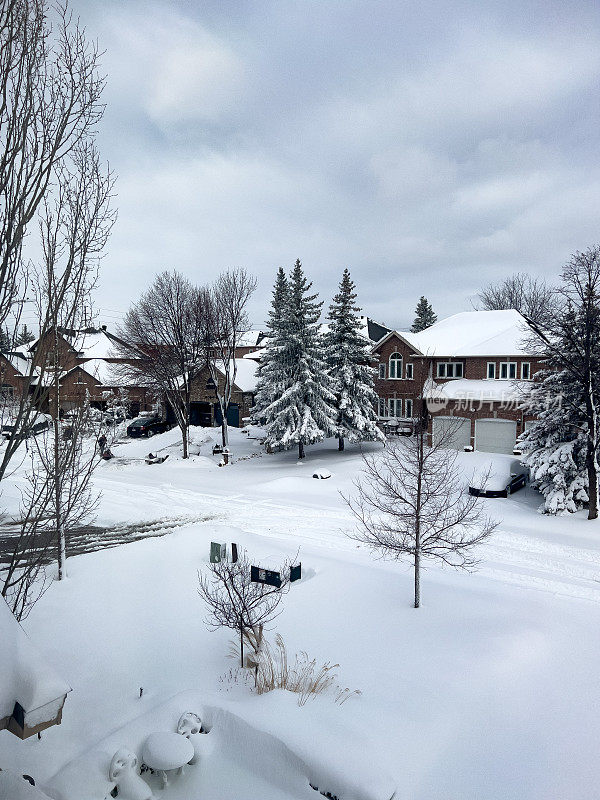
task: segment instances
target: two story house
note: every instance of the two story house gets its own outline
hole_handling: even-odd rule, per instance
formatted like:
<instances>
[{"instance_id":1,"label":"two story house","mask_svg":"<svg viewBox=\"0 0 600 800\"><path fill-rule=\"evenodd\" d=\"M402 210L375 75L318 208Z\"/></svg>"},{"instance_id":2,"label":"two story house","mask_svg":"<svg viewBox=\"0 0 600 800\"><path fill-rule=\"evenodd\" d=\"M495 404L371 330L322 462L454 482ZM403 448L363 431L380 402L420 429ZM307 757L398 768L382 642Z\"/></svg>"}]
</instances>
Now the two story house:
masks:
<instances>
[{"instance_id":1,"label":"two story house","mask_svg":"<svg viewBox=\"0 0 600 800\"><path fill-rule=\"evenodd\" d=\"M467 447L488 452L513 452L517 438L531 421L524 413L521 407L526 388L542 363L532 343L533 331L523 316L514 310L462 312L440 321L420 333L391 331L373 346L377 372L375 387L378 398L378 415L381 420L423 418L426 411L432 440L451 427L453 444L460 449Z\"/></svg>"}]
</instances>

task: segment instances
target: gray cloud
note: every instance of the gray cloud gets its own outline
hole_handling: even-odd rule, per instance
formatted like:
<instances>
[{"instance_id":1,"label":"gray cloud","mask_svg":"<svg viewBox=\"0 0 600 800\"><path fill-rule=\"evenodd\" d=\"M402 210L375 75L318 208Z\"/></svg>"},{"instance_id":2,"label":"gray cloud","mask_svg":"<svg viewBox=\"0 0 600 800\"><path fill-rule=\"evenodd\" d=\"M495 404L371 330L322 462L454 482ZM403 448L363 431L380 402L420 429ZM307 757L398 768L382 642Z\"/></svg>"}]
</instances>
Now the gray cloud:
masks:
<instances>
[{"instance_id":1,"label":"gray cloud","mask_svg":"<svg viewBox=\"0 0 600 800\"><path fill-rule=\"evenodd\" d=\"M572 251L597 242L600 193L597 86L600 69L600 31L594 3L405 3L319 0L312 2L102 2L80 1L76 7L88 29L105 50L107 113L100 132L101 151L117 172L119 219L104 263L98 303L101 309L124 310L158 270L175 267L203 283L224 268L242 264L259 276L259 289L252 310L256 325L263 323L276 268L300 258L327 304L346 265L359 286L359 301L371 315L397 327L409 325L418 296L425 293L441 316L467 308L480 285L520 269L553 277Z\"/></svg>"}]
</instances>

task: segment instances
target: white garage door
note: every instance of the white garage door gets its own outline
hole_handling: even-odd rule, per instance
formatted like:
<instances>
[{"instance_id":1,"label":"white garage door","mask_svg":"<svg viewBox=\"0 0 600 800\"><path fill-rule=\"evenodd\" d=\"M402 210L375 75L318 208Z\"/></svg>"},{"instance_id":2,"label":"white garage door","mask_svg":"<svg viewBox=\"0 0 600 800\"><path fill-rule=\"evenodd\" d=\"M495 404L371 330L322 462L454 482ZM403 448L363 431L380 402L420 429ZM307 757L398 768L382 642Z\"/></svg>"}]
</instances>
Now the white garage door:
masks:
<instances>
[{"instance_id":1,"label":"white garage door","mask_svg":"<svg viewBox=\"0 0 600 800\"><path fill-rule=\"evenodd\" d=\"M512 453L516 442L516 422L508 420L488 419L490 420L477 420L475 426L475 446L477 450L486 452L501 453Z\"/></svg>"},{"instance_id":2,"label":"white garage door","mask_svg":"<svg viewBox=\"0 0 600 800\"><path fill-rule=\"evenodd\" d=\"M444 446L461 449L471 444L471 423L469 419L453 417L433 417L433 440L434 444L439 443L440 437L444 437Z\"/></svg>"}]
</instances>

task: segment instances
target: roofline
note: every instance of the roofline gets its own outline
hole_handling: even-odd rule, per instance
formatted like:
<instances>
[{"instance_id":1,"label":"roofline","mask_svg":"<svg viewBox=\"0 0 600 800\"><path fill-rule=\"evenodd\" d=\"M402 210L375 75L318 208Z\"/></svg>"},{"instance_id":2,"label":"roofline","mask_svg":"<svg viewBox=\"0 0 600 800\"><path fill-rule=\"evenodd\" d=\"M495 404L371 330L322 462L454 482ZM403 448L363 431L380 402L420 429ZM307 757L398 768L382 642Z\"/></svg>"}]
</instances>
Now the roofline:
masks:
<instances>
[{"instance_id":1,"label":"roofline","mask_svg":"<svg viewBox=\"0 0 600 800\"><path fill-rule=\"evenodd\" d=\"M426 357L426 354L422 353L415 347L413 343L409 342L402 334L395 330L391 330L391 331L374 344L372 348L372 352L374 352L394 335L395 335L411 349L418 355Z\"/></svg>"}]
</instances>

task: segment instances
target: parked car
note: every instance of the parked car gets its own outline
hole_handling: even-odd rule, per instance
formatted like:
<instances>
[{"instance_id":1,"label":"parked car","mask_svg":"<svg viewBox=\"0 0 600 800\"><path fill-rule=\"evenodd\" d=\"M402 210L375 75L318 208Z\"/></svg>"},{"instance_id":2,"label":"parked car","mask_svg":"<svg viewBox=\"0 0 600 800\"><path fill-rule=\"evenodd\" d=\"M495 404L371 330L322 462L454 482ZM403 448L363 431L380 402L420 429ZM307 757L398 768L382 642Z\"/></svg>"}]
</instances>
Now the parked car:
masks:
<instances>
[{"instance_id":1,"label":"parked car","mask_svg":"<svg viewBox=\"0 0 600 800\"><path fill-rule=\"evenodd\" d=\"M140 416L133 421L127 428L127 435L133 438L145 436L149 437L155 434L167 431L170 427L168 423L157 416Z\"/></svg>"},{"instance_id":2,"label":"parked car","mask_svg":"<svg viewBox=\"0 0 600 800\"><path fill-rule=\"evenodd\" d=\"M37 414L30 426L28 433L28 435L35 435L50 428L51 417L49 415ZM9 421L1 425L1 433L4 438L9 439L13 434L15 430L15 425L14 421Z\"/></svg>"},{"instance_id":3,"label":"parked car","mask_svg":"<svg viewBox=\"0 0 600 800\"><path fill-rule=\"evenodd\" d=\"M476 496L489 497L505 497L526 486L529 480L529 468L518 459L508 456L494 455L480 460L476 463L469 485L469 494ZM474 454L475 458L481 454Z\"/></svg>"}]
</instances>

